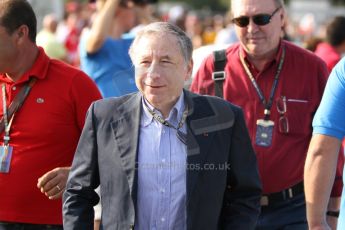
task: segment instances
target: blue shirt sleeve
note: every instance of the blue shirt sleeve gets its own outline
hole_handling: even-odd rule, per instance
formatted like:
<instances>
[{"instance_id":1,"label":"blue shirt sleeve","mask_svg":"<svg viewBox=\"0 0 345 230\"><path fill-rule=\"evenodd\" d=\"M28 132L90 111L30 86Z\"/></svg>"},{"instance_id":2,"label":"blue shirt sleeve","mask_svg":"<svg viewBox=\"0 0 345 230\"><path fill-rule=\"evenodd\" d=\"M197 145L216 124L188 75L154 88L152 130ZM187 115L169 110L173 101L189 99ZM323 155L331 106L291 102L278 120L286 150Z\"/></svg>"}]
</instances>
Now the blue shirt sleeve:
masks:
<instances>
[{"instance_id":1,"label":"blue shirt sleeve","mask_svg":"<svg viewBox=\"0 0 345 230\"><path fill-rule=\"evenodd\" d=\"M329 77L321 103L317 111L313 121L313 134L322 134L338 138L338 139L342 140L345 135L345 58L343 58L334 68Z\"/></svg>"}]
</instances>

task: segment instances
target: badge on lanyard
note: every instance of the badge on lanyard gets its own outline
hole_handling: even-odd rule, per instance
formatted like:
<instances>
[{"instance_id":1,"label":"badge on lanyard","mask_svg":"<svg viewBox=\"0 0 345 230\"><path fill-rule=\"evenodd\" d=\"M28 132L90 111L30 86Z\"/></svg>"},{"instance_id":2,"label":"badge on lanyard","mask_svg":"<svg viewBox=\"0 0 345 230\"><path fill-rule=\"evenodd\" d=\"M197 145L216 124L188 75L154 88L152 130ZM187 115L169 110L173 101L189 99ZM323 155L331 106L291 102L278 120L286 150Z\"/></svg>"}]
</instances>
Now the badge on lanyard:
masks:
<instances>
[{"instance_id":1,"label":"badge on lanyard","mask_svg":"<svg viewBox=\"0 0 345 230\"><path fill-rule=\"evenodd\" d=\"M260 146L267 147L271 146L273 133L274 122L270 120L259 119L258 121L257 119L257 125L256 136L255 141L256 145Z\"/></svg>"},{"instance_id":2,"label":"badge on lanyard","mask_svg":"<svg viewBox=\"0 0 345 230\"><path fill-rule=\"evenodd\" d=\"M10 169L10 165L12 156L13 147L8 145L3 145L1 146L0 147L0 173L8 173Z\"/></svg>"},{"instance_id":3,"label":"badge on lanyard","mask_svg":"<svg viewBox=\"0 0 345 230\"><path fill-rule=\"evenodd\" d=\"M274 77L274 80L268 100L266 100L264 94L260 88L254 77L250 71L247 65L241 52L239 52L241 62L243 67L246 72L249 79L257 93L260 99L260 100L264 107L264 113L265 119L257 119L257 127L255 141L256 145L266 147L270 147L272 143L273 130L274 126L274 122L271 120L269 120L271 107L272 107L273 100L278 84L280 74L284 62L285 54L285 46L283 46L282 53L279 63L277 71Z\"/></svg>"},{"instance_id":4,"label":"badge on lanyard","mask_svg":"<svg viewBox=\"0 0 345 230\"><path fill-rule=\"evenodd\" d=\"M0 146L0 173L9 173L11 161L12 157L13 147L9 145L10 137L10 130L14 116L14 113L9 119L8 114L6 96L6 92L5 85L3 82L2 87L2 93L3 111L4 129L4 133L3 140L4 142L2 146Z\"/></svg>"}]
</instances>

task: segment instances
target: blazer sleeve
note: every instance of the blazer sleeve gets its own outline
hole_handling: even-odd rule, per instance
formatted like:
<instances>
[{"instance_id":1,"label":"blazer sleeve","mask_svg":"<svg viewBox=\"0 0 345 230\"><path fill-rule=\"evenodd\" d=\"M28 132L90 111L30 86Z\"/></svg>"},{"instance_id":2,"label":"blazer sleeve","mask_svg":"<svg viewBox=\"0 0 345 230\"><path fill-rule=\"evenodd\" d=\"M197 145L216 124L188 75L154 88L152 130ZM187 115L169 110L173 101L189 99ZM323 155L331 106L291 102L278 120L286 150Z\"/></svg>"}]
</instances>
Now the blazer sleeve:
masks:
<instances>
[{"instance_id":1,"label":"blazer sleeve","mask_svg":"<svg viewBox=\"0 0 345 230\"><path fill-rule=\"evenodd\" d=\"M94 190L99 184L97 156L97 148L94 115L94 102L88 110L86 121L77 148L74 158L64 194L63 195L63 225L64 229L73 230L93 230L94 216L94 211L93 206L97 204L100 198Z\"/></svg>"},{"instance_id":2,"label":"blazer sleeve","mask_svg":"<svg viewBox=\"0 0 345 230\"><path fill-rule=\"evenodd\" d=\"M254 229L260 212L260 202L262 187L258 172L256 156L254 152L243 116L242 110L236 108L234 109L235 115L235 121L232 132L229 162L231 168L229 172L227 181L228 185L225 193L222 213L223 221L222 219L223 227L220 229Z\"/></svg>"}]
</instances>

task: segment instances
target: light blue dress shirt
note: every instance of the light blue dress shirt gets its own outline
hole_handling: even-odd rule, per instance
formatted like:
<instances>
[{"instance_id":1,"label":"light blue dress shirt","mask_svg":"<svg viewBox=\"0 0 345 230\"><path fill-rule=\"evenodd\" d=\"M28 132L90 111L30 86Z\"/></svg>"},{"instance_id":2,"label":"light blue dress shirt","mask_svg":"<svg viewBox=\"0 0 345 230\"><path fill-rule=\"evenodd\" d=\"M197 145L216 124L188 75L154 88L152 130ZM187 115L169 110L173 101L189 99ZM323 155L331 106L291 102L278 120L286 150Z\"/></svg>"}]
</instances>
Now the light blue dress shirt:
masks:
<instances>
[{"instance_id":1,"label":"light blue dress shirt","mask_svg":"<svg viewBox=\"0 0 345 230\"><path fill-rule=\"evenodd\" d=\"M140 126L138 162L138 191L137 195L136 230L186 230L186 159L187 149L185 145L177 138L175 129L167 127L155 120L143 104L143 111ZM170 112L167 121L176 128L183 114L185 106L183 92L177 102ZM148 104L144 99L143 101L150 109L161 116L161 113ZM182 133L186 133L186 125L184 124L181 129Z\"/></svg>"}]
</instances>

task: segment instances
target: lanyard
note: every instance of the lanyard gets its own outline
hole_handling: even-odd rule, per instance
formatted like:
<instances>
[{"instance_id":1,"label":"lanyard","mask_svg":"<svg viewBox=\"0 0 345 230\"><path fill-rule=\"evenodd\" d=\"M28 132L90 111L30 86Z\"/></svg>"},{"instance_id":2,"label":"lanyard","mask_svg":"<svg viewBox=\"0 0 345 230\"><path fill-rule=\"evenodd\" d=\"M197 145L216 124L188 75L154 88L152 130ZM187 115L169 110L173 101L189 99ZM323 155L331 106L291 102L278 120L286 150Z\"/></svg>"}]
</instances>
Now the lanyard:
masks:
<instances>
[{"instance_id":1,"label":"lanyard","mask_svg":"<svg viewBox=\"0 0 345 230\"><path fill-rule=\"evenodd\" d=\"M174 126L166 120L164 119L148 107L145 101L144 100L144 105L148 111L156 121L167 127L172 128L176 130L176 135L179 140L185 145L187 145L187 135L183 133L180 129L182 127L186 120L188 113L188 106L186 103L185 108L183 114L179 122L177 127Z\"/></svg>"},{"instance_id":2,"label":"lanyard","mask_svg":"<svg viewBox=\"0 0 345 230\"><path fill-rule=\"evenodd\" d=\"M266 100L258 84L254 78L247 65L240 51L240 54L239 52L241 62L244 68L256 91L262 103L265 107L264 113L265 117L264 120L269 120L270 112L271 106L272 108L273 99L278 83L281 70L284 62L285 56L285 47L284 45L282 52L282 53L278 67L271 90L268 102Z\"/></svg>"},{"instance_id":3,"label":"lanyard","mask_svg":"<svg viewBox=\"0 0 345 230\"><path fill-rule=\"evenodd\" d=\"M5 83L3 83L2 86L2 92L3 110L3 115L5 130L4 128L5 133L3 138L4 140L4 145L7 146L10 139L9 133L12 122L14 115L11 118L10 122L8 122L8 115L6 99L6 90Z\"/></svg>"},{"instance_id":4,"label":"lanyard","mask_svg":"<svg viewBox=\"0 0 345 230\"><path fill-rule=\"evenodd\" d=\"M169 127L174 129L178 131L183 125L186 120L188 113L188 106L186 105L182 116L179 122L177 127L174 126L166 120L164 119L159 115L149 108L145 102L143 103L145 106L145 107L155 120L162 124L163 125L167 127Z\"/></svg>"},{"instance_id":5,"label":"lanyard","mask_svg":"<svg viewBox=\"0 0 345 230\"><path fill-rule=\"evenodd\" d=\"M4 135L3 139L4 141L4 145L7 146L9 142L10 138L9 134L13 119L16 112L21 106L25 99L29 93L32 87L36 81L36 78L31 78L29 82L23 86L21 90L14 99L12 103L10 104L9 109L7 108L6 87L5 83L2 84L2 93L3 111L3 115Z\"/></svg>"}]
</instances>

